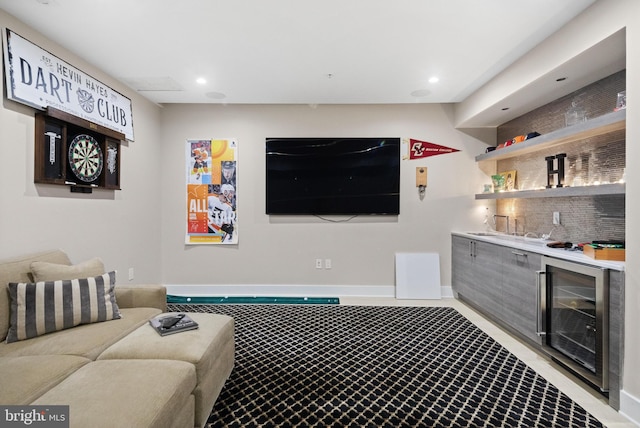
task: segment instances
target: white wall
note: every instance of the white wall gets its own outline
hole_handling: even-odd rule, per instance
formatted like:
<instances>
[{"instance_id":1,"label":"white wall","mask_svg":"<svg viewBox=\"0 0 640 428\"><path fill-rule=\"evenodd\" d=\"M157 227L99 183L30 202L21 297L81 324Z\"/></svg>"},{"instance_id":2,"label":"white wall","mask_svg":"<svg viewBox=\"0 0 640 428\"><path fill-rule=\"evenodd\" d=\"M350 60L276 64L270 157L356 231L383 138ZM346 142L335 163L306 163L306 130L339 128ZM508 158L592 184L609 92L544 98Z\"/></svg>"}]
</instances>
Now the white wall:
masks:
<instances>
[{"instance_id":1,"label":"white wall","mask_svg":"<svg viewBox=\"0 0 640 428\"><path fill-rule=\"evenodd\" d=\"M486 180L475 164L474 157L485 150L486 145L452 128L452 108L447 105L322 105L315 108L304 105L166 105L162 112L162 182L163 276L166 284L275 285L394 286L394 253L399 252L438 252L441 258L442 285L450 285L450 230L480 229L484 218L483 206L472 197ZM401 165L401 216L363 216L344 223L327 222L311 216L285 217L265 215L265 137L291 137L332 136L336 137L369 136L410 137L460 149L457 153L435 156L419 161L403 161ZM184 145L187 138L233 137L238 139L238 222L239 244L235 246L185 246L185 174ZM420 201L415 184L416 166L428 166L428 186L424 200ZM332 258L332 270L316 270L315 258ZM236 286L234 293L246 294L246 288ZM315 287L306 287L312 294Z\"/></svg>"},{"instance_id":2,"label":"white wall","mask_svg":"<svg viewBox=\"0 0 640 428\"><path fill-rule=\"evenodd\" d=\"M397 251L436 251L441 254L442 285L450 284L450 231L481 228L484 206L472 198L485 178L472 160L485 146L452 127L509 91L517 89L547 70L541 62L558 60L557 55L573 57L582 44L591 45L626 25L627 45L627 219L640 218L640 173L631 163L640 158L640 109L637 102L640 98L640 3L636 0L599 0L586 12L548 40L517 67L511 69L459 108L455 122L450 106L432 105L376 106L261 106L177 105L158 108L66 50L54 44L0 10L0 27L8 27L133 99L136 140L122 149L122 191L94 193L91 197L70 194L67 189L33 184L33 109L5 100L2 82L3 105L0 109L0 258L55 247L64 248L76 262L99 254L110 269L118 269L123 277L129 267L135 267L135 282L162 282L170 284L222 284L363 285L381 288L393 284L393 254ZM396 222L378 218L360 218L348 223L325 223L316 219L270 218L264 214L264 138L270 136L316 136L407 136L457 148L463 152L403 163L401 213ZM184 246L184 142L186 138L236 137L239 141L239 246L188 247ZM640 259L640 227L632 221L627 221L627 242L625 367L621 410L640 422L640 378L633 369L640 364L640 339L637 327L640 323L640 267L633 261ZM429 185L425 201L419 201L413 179L417 165L429 167ZM312 260L331 257L334 268L329 271L316 271Z\"/></svg>"},{"instance_id":3,"label":"white wall","mask_svg":"<svg viewBox=\"0 0 640 428\"><path fill-rule=\"evenodd\" d=\"M456 123L462 123L507 96L581 52L621 29L626 28L627 91L626 166L626 228L627 260L625 276L625 339L623 389L621 396L621 412L629 416L640 424L640 378L636 369L640 364L640 334L637 327L640 323L640 266L637 262L640 258L640 228L634 220L640 217L640 171L634 166L640 157L640 106L640 55L640 2L636 0L600 0L583 13L518 61L511 67L456 107Z\"/></svg>"},{"instance_id":4,"label":"white wall","mask_svg":"<svg viewBox=\"0 0 640 428\"><path fill-rule=\"evenodd\" d=\"M67 186L35 185L33 181L34 146L34 109L6 100L4 79L2 85L3 104L0 110L0 259L52 248L63 248L75 263L96 256L102 257L107 269L118 269L119 282L127 282L129 267L134 267L135 282L157 282L162 280L159 267L161 236L160 232L159 151L159 107L147 101L106 75L0 10L0 27L7 27L132 99L136 141L123 145L121 151L122 191L97 190L91 195L71 194Z\"/></svg>"},{"instance_id":5,"label":"white wall","mask_svg":"<svg viewBox=\"0 0 640 428\"><path fill-rule=\"evenodd\" d=\"M624 394L621 398L621 410L625 412L640 425L640 378L636 369L640 364L640 331L637 327L640 323L640 265L637 261L640 260L640 225L634 221L640 217L640 171L635 164L640 158L640 146L636 143L640 142L640 55L640 22L637 18L640 14L640 2L632 0L625 1L627 15L627 96L630 101L627 108L626 155L627 162L626 213L626 229L627 257L628 262L625 277L625 312L625 367L623 383Z\"/></svg>"}]
</instances>

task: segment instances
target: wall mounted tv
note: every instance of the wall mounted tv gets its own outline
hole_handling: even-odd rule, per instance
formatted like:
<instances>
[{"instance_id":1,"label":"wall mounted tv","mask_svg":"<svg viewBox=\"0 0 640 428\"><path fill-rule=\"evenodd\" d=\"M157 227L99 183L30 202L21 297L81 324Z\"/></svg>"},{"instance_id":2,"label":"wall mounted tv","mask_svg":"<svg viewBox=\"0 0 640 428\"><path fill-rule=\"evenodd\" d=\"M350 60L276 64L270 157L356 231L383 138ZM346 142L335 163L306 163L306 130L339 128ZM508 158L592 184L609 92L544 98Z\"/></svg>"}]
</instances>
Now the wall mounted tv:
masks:
<instances>
[{"instance_id":1,"label":"wall mounted tv","mask_svg":"<svg viewBox=\"0 0 640 428\"><path fill-rule=\"evenodd\" d=\"M382 214L399 215L400 167L400 138L266 138L266 214L339 215Z\"/></svg>"}]
</instances>

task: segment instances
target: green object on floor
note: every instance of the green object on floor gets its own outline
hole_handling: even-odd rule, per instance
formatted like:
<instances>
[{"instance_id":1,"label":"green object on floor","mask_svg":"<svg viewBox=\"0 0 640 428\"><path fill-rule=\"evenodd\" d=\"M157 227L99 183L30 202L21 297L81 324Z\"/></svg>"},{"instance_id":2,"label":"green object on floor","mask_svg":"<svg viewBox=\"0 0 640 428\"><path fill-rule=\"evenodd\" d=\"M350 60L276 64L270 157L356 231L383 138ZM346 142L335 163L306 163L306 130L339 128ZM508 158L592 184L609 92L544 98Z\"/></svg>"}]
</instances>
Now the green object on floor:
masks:
<instances>
[{"instance_id":1,"label":"green object on floor","mask_svg":"<svg viewBox=\"0 0 640 428\"><path fill-rule=\"evenodd\" d=\"M167 303L196 304L340 304L339 298L335 297L326 298L320 297L255 297L233 296L227 297L205 296L192 297L171 295L167 295Z\"/></svg>"}]
</instances>

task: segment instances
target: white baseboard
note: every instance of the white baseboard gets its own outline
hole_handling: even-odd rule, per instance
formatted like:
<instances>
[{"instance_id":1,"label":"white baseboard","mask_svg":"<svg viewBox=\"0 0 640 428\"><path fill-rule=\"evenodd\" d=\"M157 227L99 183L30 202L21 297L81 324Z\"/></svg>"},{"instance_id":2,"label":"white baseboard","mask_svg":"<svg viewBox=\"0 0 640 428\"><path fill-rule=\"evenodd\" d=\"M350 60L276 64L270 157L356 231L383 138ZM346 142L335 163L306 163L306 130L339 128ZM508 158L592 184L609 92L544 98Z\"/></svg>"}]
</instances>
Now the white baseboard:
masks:
<instances>
[{"instance_id":1,"label":"white baseboard","mask_svg":"<svg viewBox=\"0 0 640 428\"><path fill-rule=\"evenodd\" d=\"M194 285L184 284L168 284L166 286L168 295L191 297L221 296L225 297L234 296L268 297L272 296L287 297L382 297L395 298L395 286L325 285L258 285L254 284L246 285L224 285L198 284ZM453 297L451 286L442 286L442 297Z\"/></svg>"},{"instance_id":2,"label":"white baseboard","mask_svg":"<svg viewBox=\"0 0 640 428\"><path fill-rule=\"evenodd\" d=\"M200 296L253 296L264 297L269 296L292 297L328 297L351 296L382 297L393 297L396 289L392 286L339 286L317 285L284 285L254 284L244 285L240 284L236 285L213 285L209 284L205 285L175 285L166 285L167 289L167 294L173 295L193 297Z\"/></svg>"},{"instance_id":3,"label":"white baseboard","mask_svg":"<svg viewBox=\"0 0 640 428\"><path fill-rule=\"evenodd\" d=\"M441 286L441 290L442 298L453 298L455 297L451 286Z\"/></svg>"},{"instance_id":4,"label":"white baseboard","mask_svg":"<svg viewBox=\"0 0 640 428\"><path fill-rule=\"evenodd\" d=\"M619 413L629 419L635 424L640 427L640 399L622 390L620 393L620 408Z\"/></svg>"}]
</instances>

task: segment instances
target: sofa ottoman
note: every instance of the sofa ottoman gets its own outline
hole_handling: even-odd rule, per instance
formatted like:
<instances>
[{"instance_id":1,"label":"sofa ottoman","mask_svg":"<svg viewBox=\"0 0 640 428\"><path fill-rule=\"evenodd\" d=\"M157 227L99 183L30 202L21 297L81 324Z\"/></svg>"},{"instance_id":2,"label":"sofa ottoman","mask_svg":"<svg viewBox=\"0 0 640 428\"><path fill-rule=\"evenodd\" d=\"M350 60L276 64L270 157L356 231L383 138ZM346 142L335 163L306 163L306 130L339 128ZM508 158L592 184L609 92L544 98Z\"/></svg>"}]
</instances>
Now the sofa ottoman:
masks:
<instances>
[{"instance_id":1,"label":"sofa ottoman","mask_svg":"<svg viewBox=\"0 0 640 428\"><path fill-rule=\"evenodd\" d=\"M204 427L218 396L233 368L235 351L234 330L234 321L231 317L219 314L199 313L186 313L199 324L199 328L195 330L185 331L161 337L148 323L140 327L108 348L98 357L99 361L119 359L142 359L176 360L191 363L195 368L198 385L194 392L195 398L195 419L197 427Z\"/></svg>"},{"instance_id":2,"label":"sofa ottoman","mask_svg":"<svg viewBox=\"0 0 640 428\"><path fill-rule=\"evenodd\" d=\"M54 405L69 405L69 415L70 427L75 428L151 427L156 428L183 428L193 426L195 401L192 392L196 385L196 375L194 365L184 362L160 360L108 360L92 362L80 368L30 404L43 406Z\"/></svg>"}]
</instances>

